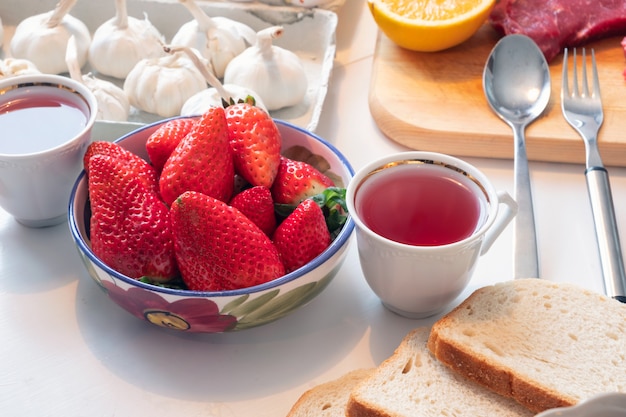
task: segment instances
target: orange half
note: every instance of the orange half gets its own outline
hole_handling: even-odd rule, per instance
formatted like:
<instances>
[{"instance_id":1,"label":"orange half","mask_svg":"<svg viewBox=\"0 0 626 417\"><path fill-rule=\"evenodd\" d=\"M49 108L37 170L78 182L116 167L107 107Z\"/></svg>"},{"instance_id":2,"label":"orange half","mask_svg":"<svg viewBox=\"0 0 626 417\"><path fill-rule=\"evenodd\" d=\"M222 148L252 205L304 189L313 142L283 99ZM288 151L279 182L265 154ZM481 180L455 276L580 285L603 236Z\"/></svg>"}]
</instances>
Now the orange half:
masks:
<instances>
[{"instance_id":1,"label":"orange half","mask_svg":"<svg viewBox=\"0 0 626 417\"><path fill-rule=\"evenodd\" d=\"M412 50L426 52L432 52L447 49L460 44L468 39L482 26L495 4L495 0L368 0L368 6L373 17L380 30L399 46Z\"/></svg>"}]
</instances>

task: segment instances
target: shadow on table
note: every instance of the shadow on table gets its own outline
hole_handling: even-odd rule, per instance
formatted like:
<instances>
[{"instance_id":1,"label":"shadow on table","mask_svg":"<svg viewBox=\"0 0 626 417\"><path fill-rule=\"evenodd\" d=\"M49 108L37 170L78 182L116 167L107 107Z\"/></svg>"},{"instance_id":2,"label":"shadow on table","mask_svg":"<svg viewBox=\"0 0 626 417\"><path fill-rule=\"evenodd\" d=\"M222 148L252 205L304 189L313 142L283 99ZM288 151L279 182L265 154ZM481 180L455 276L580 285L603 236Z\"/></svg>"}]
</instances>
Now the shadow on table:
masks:
<instances>
[{"instance_id":1,"label":"shadow on table","mask_svg":"<svg viewBox=\"0 0 626 417\"><path fill-rule=\"evenodd\" d=\"M361 316L362 301L350 295L350 271L344 267L325 291L310 303L286 317L267 325L238 332L221 334L188 334L159 328L132 316L109 300L87 276L79 281L76 298L76 311L79 328L87 346L104 366L122 379L145 390L176 399L209 402L224 402L241 401L274 395L314 379L343 360L363 337L367 324Z\"/></svg>"},{"instance_id":2,"label":"shadow on table","mask_svg":"<svg viewBox=\"0 0 626 417\"><path fill-rule=\"evenodd\" d=\"M0 291L24 294L43 292L64 286L78 279L79 275L84 269L77 254L68 226L66 222L53 227L41 228L29 228L20 224L12 218L8 218L4 226L0 246L0 261L3 275L0 281Z\"/></svg>"},{"instance_id":3,"label":"shadow on table","mask_svg":"<svg viewBox=\"0 0 626 417\"><path fill-rule=\"evenodd\" d=\"M227 403L275 396L319 378L333 368L347 366L368 366L378 364L391 355L404 336L415 327L432 324L435 318L424 320L412 320L401 317L387 310L364 282L353 245L344 265L327 289L310 303L288 316L267 325L238 332L221 334L190 334L162 329L133 317L108 299L86 274L79 282L76 297L76 310L78 325L87 346L104 366L126 382L156 394L182 400Z\"/></svg>"}]
</instances>

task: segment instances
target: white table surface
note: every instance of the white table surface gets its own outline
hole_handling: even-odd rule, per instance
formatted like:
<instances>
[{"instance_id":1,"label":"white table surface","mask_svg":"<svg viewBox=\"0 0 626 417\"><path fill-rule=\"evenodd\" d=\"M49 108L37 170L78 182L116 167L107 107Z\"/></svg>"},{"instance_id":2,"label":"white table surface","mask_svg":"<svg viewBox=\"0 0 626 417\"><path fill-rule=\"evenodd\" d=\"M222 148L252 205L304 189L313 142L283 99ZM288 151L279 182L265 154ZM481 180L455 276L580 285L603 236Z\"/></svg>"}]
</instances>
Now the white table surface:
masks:
<instances>
[{"instance_id":1,"label":"white table surface","mask_svg":"<svg viewBox=\"0 0 626 417\"><path fill-rule=\"evenodd\" d=\"M89 278L72 243L67 224L45 229L27 229L0 209L0 415L7 416L160 416L283 417L303 391L355 368L374 366L389 356L405 334L414 327L431 324L435 318L420 321L402 318L384 309L362 277L354 240L344 265L327 289L308 305L288 317L262 327L231 334L197 335L168 332L139 320L114 305ZM363 0L348 0L339 11L336 60L325 105L317 133L335 144L357 169L375 157L407 149L382 136L370 114L367 100L377 29ZM547 163L531 163L531 167L542 277L554 281L569 281L599 292L604 291L582 166ZM512 278L512 229L511 225L479 263L470 286L457 302L478 287ZM497 188L513 192L513 161L467 158L490 178ZM610 169L619 227L626 232L626 169Z\"/></svg>"}]
</instances>

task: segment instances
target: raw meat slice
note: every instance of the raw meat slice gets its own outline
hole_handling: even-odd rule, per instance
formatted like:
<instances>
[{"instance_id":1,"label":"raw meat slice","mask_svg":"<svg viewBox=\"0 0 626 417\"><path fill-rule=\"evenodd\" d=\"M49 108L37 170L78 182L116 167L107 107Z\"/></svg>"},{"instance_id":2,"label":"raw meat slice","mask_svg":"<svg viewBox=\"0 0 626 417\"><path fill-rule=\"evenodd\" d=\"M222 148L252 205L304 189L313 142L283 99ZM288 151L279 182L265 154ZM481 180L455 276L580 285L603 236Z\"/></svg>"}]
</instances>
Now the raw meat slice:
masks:
<instances>
[{"instance_id":1,"label":"raw meat slice","mask_svg":"<svg viewBox=\"0 0 626 417\"><path fill-rule=\"evenodd\" d=\"M612 36L626 35L626 0L500 0L496 4L489 17L490 24L503 35L518 33L526 35L533 39L543 52L548 62L558 55L564 47L577 46L589 41Z\"/></svg>"}]
</instances>

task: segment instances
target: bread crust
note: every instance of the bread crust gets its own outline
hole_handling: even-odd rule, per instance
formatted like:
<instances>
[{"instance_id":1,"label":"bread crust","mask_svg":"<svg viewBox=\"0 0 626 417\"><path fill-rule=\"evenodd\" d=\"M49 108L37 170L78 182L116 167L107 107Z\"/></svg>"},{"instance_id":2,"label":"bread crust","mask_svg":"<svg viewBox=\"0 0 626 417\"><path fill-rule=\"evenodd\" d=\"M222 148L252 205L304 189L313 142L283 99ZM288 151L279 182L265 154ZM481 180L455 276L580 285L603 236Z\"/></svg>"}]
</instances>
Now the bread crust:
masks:
<instances>
[{"instance_id":1,"label":"bread crust","mask_svg":"<svg viewBox=\"0 0 626 417\"><path fill-rule=\"evenodd\" d=\"M441 363L447 366L454 371L499 394L513 399L533 412L538 413L547 409L575 405L576 401L572 398L564 397L557 392L540 388L508 371L490 363L486 358L467 353L465 348L438 338L437 334L432 331L428 344L429 349Z\"/></svg>"},{"instance_id":2,"label":"bread crust","mask_svg":"<svg viewBox=\"0 0 626 417\"><path fill-rule=\"evenodd\" d=\"M463 408L481 403L489 405L481 411L473 410L481 415L492 415L494 414L520 417L531 416L529 412L510 399L496 399L497 395L459 376L455 376L441 365L433 367L425 364L436 362L426 346L429 328L421 327L409 332L402 342L390 357L383 361L372 375L359 383L352 391L346 407L346 417L396 417L421 416L422 411L428 415L465 415L473 417L477 415ZM407 387L406 392L396 398L398 402L415 403L404 408L405 414L389 404L388 398L380 391L381 399L372 396L367 390L376 389L384 389L387 384L396 388L388 388L393 391L401 385ZM453 403L458 401L452 408L440 407L446 399L433 397L433 392L440 393L453 386L460 387L451 391L456 394L463 392L463 396L455 395L447 399ZM432 401L433 403L425 407L417 405L417 403L427 404ZM415 371L423 367L427 368L423 371ZM458 400L462 396L465 400Z\"/></svg>"},{"instance_id":3,"label":"bread crust","mask_svg":"<svg viewBox=\"0 0 626 417\"><path fill-rule=\"evenodd\" d=\"M350 398L346 407L346 416L353 417L392 417L392 416L384 412L373 407L369 407L365 405L360 403L351 397Z\"/></svg>"},{"instance_id":4,"label":"bread crust","mask_svg":"<svg viewBox=\"0 0 626 417\"><path fill-rule=\"evenodd\" d=\"M399 416L394 413L390 413L385 409L369 402L358 397L358 393L360 385L366 385L370 383L367 377L353 389L349 397L346 407L346 416L351 417L406 417L404 416ZM379 365L378 369L384 368L390 364L396 361L398 356L402 356L404 351L407 347L406 341L414 337L418 333L428 331L424 328L418 328L409 332L395 350L391 356L387 358Z\"/></svg>"},{"instance_id":5,"label":"bread crust","mask_svg":"<svg viewBox=\"0 0 626 417\"><path fill-rule=\"evenodd\" d=\"M477 290L458 306L435 323L432 327L428 342L428 348L439 361L457 373L501 395L512 398L525 407L536 413L552 408L571 406L576 404L580 400L560 391L544 381L533 380L525 369L512 369L492 359L498 355L485 356L475 345L479 343L461 343L469 338L457 338L453 336L464 330L472 308L478 312L477 304L484 306L486 298L500 296L498 292L493 289L497 286L489 286ZM511 286L510 293L515 295L518 288L531 289L527 293L536 296L537 292L541 293L541 286L550 285L554 289L557 284L537 279L519 280L496 284L500 286ZM573 295L572 291L588 296L591 303L611 303L615 302L599 295L591 295L586 291L563 283L562 290L569 295ZM497 316L495 312L493 319L495 323L507 325L506 315ZM505 338L511 333L511 329L504 329L501 337ZM513 304L525 302L523 294L516 302L506 299ZM475 327L480 327L483 322L489 321L482 316ZM565 372L568 366L576 366L576 364L564 364L563 368ZM588 325L593 326L599 323L591 321ZM548 328L548 332L552 329L549 324L542 329ZM492 322L484 327L495 326ZM537 323L535 328L541 327ZM543 330L536 330L536 334ZM626 346L625 339L622 346ZM551 336L546 334L546 339Z\"/></svg>"},{"instance_id":6,"label":"bread crust","mask_svg":"<svg viewBox=\"0 0 626 417\"><path fill-rule=\"evenodd\" d=\"M335 379L318 385L304 392L294 404L288 413L286 417L299 417L308 416L312 417L333 416L344 416L345 412L345 402L352 388L372 373L374 369L368 368L364 368L351 371Z\"/></svg>"}]
</instances>

